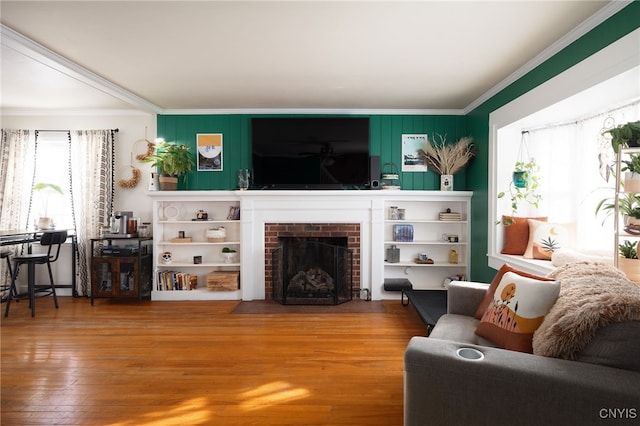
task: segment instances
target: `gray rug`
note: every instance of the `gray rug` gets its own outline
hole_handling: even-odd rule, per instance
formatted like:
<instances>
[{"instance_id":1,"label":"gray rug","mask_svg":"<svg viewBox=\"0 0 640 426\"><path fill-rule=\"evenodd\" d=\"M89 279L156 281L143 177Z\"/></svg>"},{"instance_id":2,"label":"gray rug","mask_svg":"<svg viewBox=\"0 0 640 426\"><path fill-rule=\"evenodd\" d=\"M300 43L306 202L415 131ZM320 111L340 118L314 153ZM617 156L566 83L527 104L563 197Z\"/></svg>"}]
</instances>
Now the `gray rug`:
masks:
<instances>
[{"instance_id":1,"label":"gray rug","mask_svg":"<svg viewBox=\"0 0 640 426\"><path fill-rule=\"evenodd\" d=\"M382 313L386 312L384 305L382 301L372 301L354 300L337 305L283 305L272 300L258 300L254 301L242 301L233 309L232 313L237 314L320 314L343 313Z\"/></svg>"}]
</instances>

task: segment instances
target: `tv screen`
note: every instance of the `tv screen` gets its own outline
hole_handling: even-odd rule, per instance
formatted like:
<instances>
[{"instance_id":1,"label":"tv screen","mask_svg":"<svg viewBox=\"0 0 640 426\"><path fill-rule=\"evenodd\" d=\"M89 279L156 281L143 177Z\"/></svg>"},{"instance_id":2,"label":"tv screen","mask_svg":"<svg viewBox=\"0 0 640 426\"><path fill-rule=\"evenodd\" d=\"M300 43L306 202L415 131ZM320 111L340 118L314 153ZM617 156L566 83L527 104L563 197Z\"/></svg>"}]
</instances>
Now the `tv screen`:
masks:
<instances>
[{"instance_id":1,"label":"tv screen","mask_svg":"<svg viewBox=\"0 0 640 426\"><path fill-rule=\"evenodd\" d=\"M281 118L254 118L251 125L253 185L255 189L335 189L363 187L369 184L369 119L357 117L309 117Z\"/></svg>"}]
</instances>

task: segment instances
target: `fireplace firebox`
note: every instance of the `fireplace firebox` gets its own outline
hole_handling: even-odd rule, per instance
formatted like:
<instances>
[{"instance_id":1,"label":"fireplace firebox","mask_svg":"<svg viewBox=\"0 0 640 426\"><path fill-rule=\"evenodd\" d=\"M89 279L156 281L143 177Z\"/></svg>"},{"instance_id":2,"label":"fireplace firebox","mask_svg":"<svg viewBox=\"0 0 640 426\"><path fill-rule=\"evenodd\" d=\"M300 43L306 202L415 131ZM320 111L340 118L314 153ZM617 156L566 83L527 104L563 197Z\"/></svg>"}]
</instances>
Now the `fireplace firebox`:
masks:
<instances>
[{"instance_id":1,"label":"fireplace firebox","mask_svg":"<svg viewBox=\"0 0 640 426\"><path fill-rule=\"evenodd\" d=\"M335 305L352 300L353 276L353 253L348 247L348 239L344 237L278 237L279 244L272 252L273 299L282 304L294 304Z\"/></svg>"}]
</instances>

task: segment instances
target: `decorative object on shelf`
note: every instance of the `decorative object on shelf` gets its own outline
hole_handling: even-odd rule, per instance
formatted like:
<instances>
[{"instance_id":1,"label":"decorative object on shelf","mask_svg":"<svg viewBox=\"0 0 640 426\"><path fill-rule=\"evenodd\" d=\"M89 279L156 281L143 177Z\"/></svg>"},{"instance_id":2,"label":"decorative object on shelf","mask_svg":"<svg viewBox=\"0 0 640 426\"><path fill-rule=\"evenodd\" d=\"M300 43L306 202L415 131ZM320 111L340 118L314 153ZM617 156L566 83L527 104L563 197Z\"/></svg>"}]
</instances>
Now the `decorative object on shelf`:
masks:
<instances>
[{"instance_id":1,"label":"decorative object on shelf","mask_svg":"<svg viewBox=\"0 0 640 426\"><path fill-rule=\"evenodd\" d=\"M384 164L381 173L381 188L384 190L397 190L401 189L401 182L397 166L393 162L389 162Z\"/></svg>"},{"instance_id":2,"label":"decorative object on shelf","mask_svg":"<svg viewBox=\"0 0 640 426\"><path fill-rule=\"evenodd\" d=\"M602 132L602 135L606 137L611 137L611 145L615 153L618 153L620 148L635 147L640 146L640 121L636 121L634 122L629 122L611 129L608 129Z\"/></svg>"},{"instance_id":3,"label":"decorative object on shelf","mask_svg":"<svg viewBox=\"0 0 640 426\"><path fill-rule=\"evenodd\" d=\"M203 210L199 210L196 214L196 220L208 220L208 213Z\"/></svg>"},{"instance_id":4,"label":"decorative object on shelf","mask_svg":"<svg viewBox=\"0 0 640 426\"><path fill-rule=\"evenodd\" d=\"M640 235L640 207L636 207L631 210L625 215L624 220L625 225L624 230L626 232L633 235Z\"/></svg>"},{"instance_id":5,"label":"decorative object on shelf","mask_svg":"<svg viewBox=\"0 0 640 426\"><path fill-rule=\"evenodd\" d=\"M447 208L446 211L442 212L439 213L439 220L444 221L460 221L461 219L461 213L457 212L452 212L450 208Z\"/></svg>"},{"instance_id":6,"label":"decorative object on shelf","mask_svg":"<svg viewBox=\"0 0 640 426\"><path fill-rule=\"evenodd\" d=\"M224 242L226 238L226 229L222 226L218 226L220 227L215 227L211 228L206 231L206 237L208 242Z\"/></svg>"},{"instance_id":7,"label":"decorative object on shelf","mask_svg":"<svg viewBox=\"0 0 640 426\"><path fill-rule=\"evenodd\" d=\"M428 170L428 168L424 157L419 154L425 144L428 144L428 135L424 134L402 134L402 156L403 154L402 169L403 172L424 172Z\"/></svg>"},{"instance_id":8,"label":"decorative object on shelf","mask_svg":"<svg viewBox=\"0 0 640 426\"><path fill-rule=\"evenodd\" d=\"M471 137L464 137L453 143L449 144L446 143L446 135L443 136L438 134L432 141L426 140L422 148L418 153L424 159L425 163L441 176L441 190L446 191L453 190L453 175L460 171L475 156L476 152L475 146ZM440 141L435 141L437 137Z\"/></svg>"},{"instance_id":9,"label":"decorative object on shelf","mask_svg":"<svg viewBox=\"0 0 640 426\"><path fill-rule=\"evenodd\" d=\"M458 264L458 254L456 250L452 249L451 249L449 253L449 263L454 264Z\"/></svg>"},{"instance_id":10,"label":"decorative object on shelf","mask_svg":"<svg viewBox=\"0 0 640 426\"><path fill-rule=\"evenodd\" d=\"M241 169L239 170L238 171L238 187L240 190L244 190L248 189L250 181L250 171L247 169Z\"/></svg>"},{"instance_id":11,"label":"decorative object on shelf","mask_svg":"<svg viewBox=\"0 0 640 426\"><path fill-rule=\"evenodd\" d=\"M179 216L180 212L179 208L172 204L169 204L163 208L163 213L166 220L173 221L177 220L178 216Z\"/></svg>"},{"instance_id":12,"label":"decorative object on shelf","mask_svg":"<svg viewBox=\"0 0 640 426\"><path fill-rule=\"evenodd\" d=\"M234 291L239 289L239 272L228 271L216 271L207 275L207 289L210 291Z\"/></svg>"},{"instance_id":13,"label":"decorative object on shelf","mask_svg":"<svg viewBox=\"0 0 640 426\"><path fill-rule=\"evenodd\" d=\"M416 264L433 264L435 263L433 259L429 258L424 259L418 258L416 258L415 261Z\"/></svg>"},{"instance_id":14,"label":"decorative object on shelf","mask_svg":"<svg viewBox=\"0 0 640 426\"><path fill-rule=\"evenodd\" d=\"M232 249L228 247L224 247L221 252L221 253L225 260L223 261L226 263L233 263L236 255L236 250Z\"/></svg>"},{"instance_id":15,"label":"decorative object on shelf","mask_svg":"<svg viewBox=\"0 0 640 426\"><path fill-rule=\"evenodd\" d=\"M623 186L626 193L640 193L640 153L630 153L628 159L620 160L625 166L621 168L621 172L625 172L624 175L624 182Z\"/></svg>"},{"instance_id":16,"label":"decorative object on shelf","mask_svg":"<svg viewBox=\"0 0 640 426\"><path fill-rule=\"evenodd\" d=\"M164 264L170 264L172 261L172 253L168 251L166 251L162 253L161 258L161 262Z\"/></svg>"},{"instance_id":17,"label":"decorative object on shelf","mask_svg":"<svg viewBox=\"0 0 640 426\"><path fill-rule=\"evenodd\" d=\"M50 183L41 183L43 182L34 184L32 190L38 193L42 206L42 210L38 219L37 224L38 229L46 230L49 229L53 229L54 225L52 218L48 216L48 212L49 198L52 194L56 194L64 196L64 193L60 186Z\"/></svg>"},{"instance_id":18,"label":"decorative object on shelf","mask_svg":"<svg viewBox=\"0 0 640 426\"><path fill-rule=\"evenodd\" d=\"M395 245L390 245L392 246L387 249L386 256L386 261L389 263L397 263L399 262L400 254L400 249Z\"/></svg>"},{"instance_id":19,"label":"decorative object on shelf","mask_svg":"<svg viewBox=\"0 0 640 426\"><path fill-rule=\"evenodd\" d=\"M196 264L202 264L202 256L197 255L193 257L193 263Z\"/></svg>"},{"instance_id":20,"label":"decorative object on shelf","mask_svg":"<svg viewBox=\"0 0 640 426\"><path fill-rule=\"evenodd\" d=\"M143 238L146 238L151 236L151 224L148 222L144 222L138 226L138 235Z\"/></svg>"},{"instance_id":21,"label":"decorative object on shelf","mask_svg":"<svg viewBox=\"0 0 640 426\"><path fill-rule=\"evenodd\" d=\"M191 155L189 146L185 144L174 144L160 139L156 146L155 153L144 158L143 162L152 162L152 166L157 168L160 174L159 181L161 190L176 190L179 177L185 178L188 173L190 173L195 163Z\"/></svg>"},{"instance_id":22,"label":"decorative object on shelf","mask_svg":"<svg viewBox=\"0 0 640 426\"><path fill-rule=\"evenodd\" d=\"M389 209L389 219L392 220L398 220L399 218L399 214L398 207L396 206L390 206Z\"/></svg>"},{"instance_id":23,"label":"decorative object on shelf","mask_svg":"<svg viewBox=\"0 0 640 426\"><path fill-rule=\"evenodd\" d=\"M231 206L228 213L227 220L239 220L240 218L240 207L238 206Z\"/></svg>"},{"instance_id":24,"label":"decorative object on shelf","mask_svg":"<svg viewBox=\"0 0 640 426\"><path fill-rule=\"evenodd\" d=\"M447 241L451 243L455 243L459 242L459 237L456 235L448 235L447 237Z\"/></svg>"},{"instance_id":25,"label":"decorative object on shelf","mask_svg":"<svg viewBox=\"0 0 640 426\"><path fill-rule=\"evenodd\" d=\"M223 171L223 133L218 133L216 134L197 134L196 137L198 163L197 170L200 171Z\"/></svg>"},{"instance_id":26,"label":"decorative object on shelf","mask_svg":"<svg viewBox=\"0 0 640 426\"><path fill-rule=\"evenodd\" d=\"M638 246L639 242L634 242L626 240L621 244L619 244L619 251L618 268L624 272L629 280L640 283L640 260L638 260Z\"/></svg>"},{"instance_id":27,"label":"decorative object on shelf","mask_svg":"<svg viewBox=\"0 0 640 426\"><path fill-rule=\"evenodd\" d=\"M406 214L406 210L403 208L399 208L398 211L398 219L401 220L405 220Z\"/></svg>"},{"instance_id":28,"label":"decorative object on shelf","mask_svg":"<svg viewBox=\"0 0 640 426\"><path fill-rule=\"evenodd\" d=\"M159 177L158 173L152 172L151 175L148 188L149 191L156 191L160 189L159 181Z\"/></svg>"},{"instance_id":29,"label":"decorative object on shelf","mask_svg":"<svg viewBox=\"0 0 640 426\"><path fill-rule=\"evenodd\" d=\"M399 242L413 242L414 232L413 225L409 224L395 224L394 227L394 241Z\"/></svg>"},{"instance_id":30,"label":"decorative object on shelf","mask_svg":"<svg viewBox=\"0 0 640 426\"><path fill-rule=\"evenodd\" d=\"M529 156L527 145L527 136L530 131L523 130L521 133L521 140L517 158L514 167L512 174L512 179L509 185L509 191L511 198L511 217L517 216L518 209L521 202L526 202L538 209L543 197L538 192L540 179L538 175L539 169L534 157ZM497 198L501 200L507 193L503 191L498 194ZM513 219L508 219L508 222L503 225L510 225ZM497 224L502 223L499 220Z\"/></svg>"}]
</instances>

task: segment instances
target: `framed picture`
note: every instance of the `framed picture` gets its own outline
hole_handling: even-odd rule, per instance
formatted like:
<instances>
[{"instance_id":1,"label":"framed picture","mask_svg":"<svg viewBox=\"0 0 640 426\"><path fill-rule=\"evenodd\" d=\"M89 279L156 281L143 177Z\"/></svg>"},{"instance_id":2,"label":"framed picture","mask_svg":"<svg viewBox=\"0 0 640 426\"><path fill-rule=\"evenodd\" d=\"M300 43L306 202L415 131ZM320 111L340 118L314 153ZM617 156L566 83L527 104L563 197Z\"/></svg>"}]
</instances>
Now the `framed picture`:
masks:
<instances>
[{"instance_id":1,"label":"framed picture","mask_svg":"<svg viewBox=\"0 0 640 426\"><path fill-rule=\"evenodd\" d=\"M402 134L402 172L423 172L427 171L427 165L423 158L419 155L419 151L424 149L424 145L428 142L428 135L418 134Z\"/></svg>"},{"instance_id":2,"label":"framed picture","mask_svg":"<svg viewBox=\"0 0 640 426\"><path fill-rule=\"evenodd\" d=\"M197 158L197 171L223 171L223 134L218 133L216 134L196 134Z\"/></svg>"}]
</instances>

